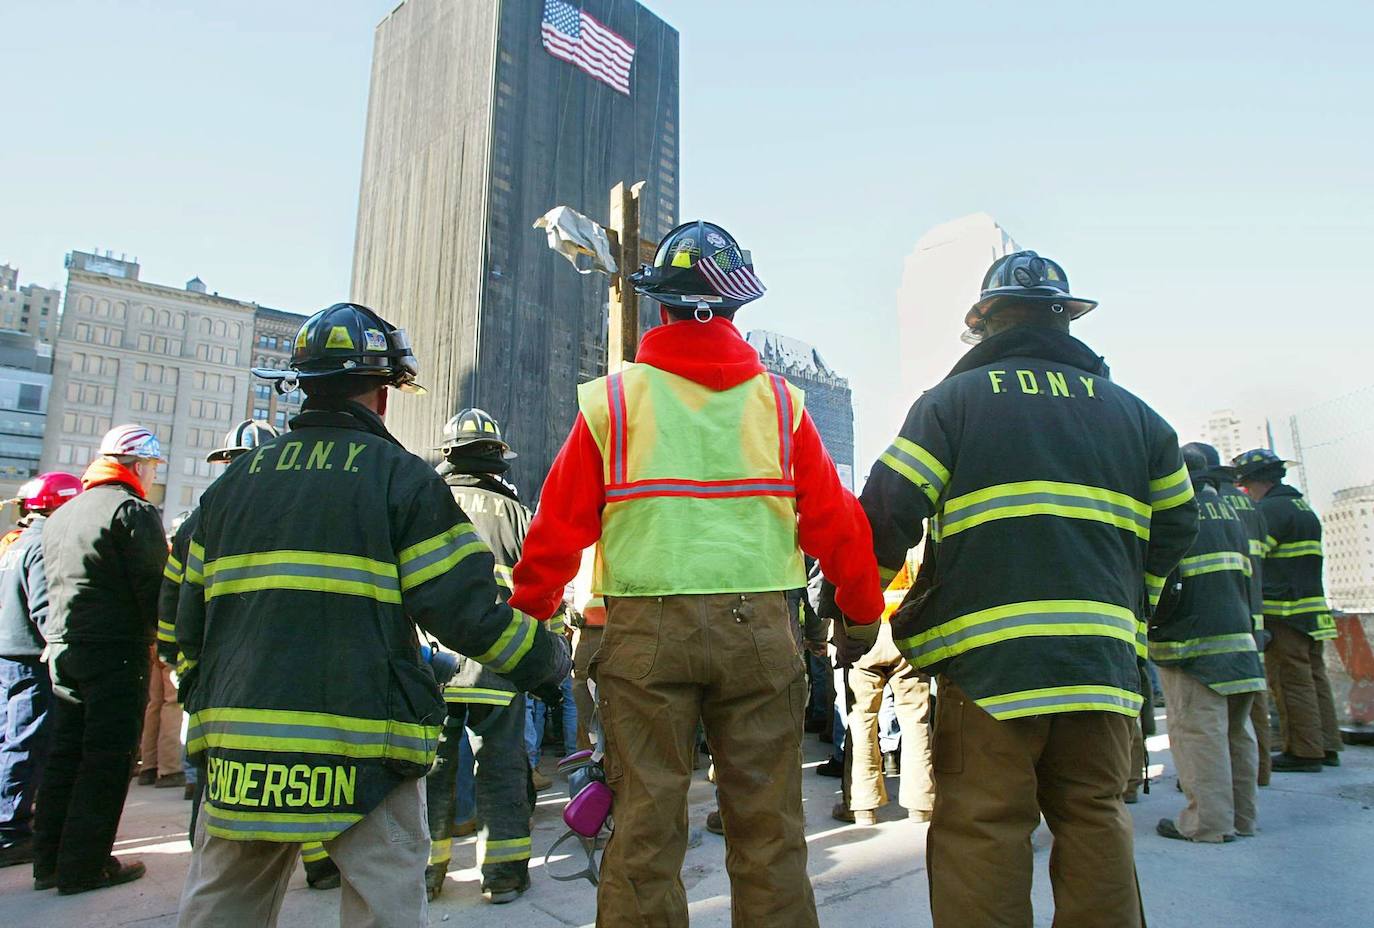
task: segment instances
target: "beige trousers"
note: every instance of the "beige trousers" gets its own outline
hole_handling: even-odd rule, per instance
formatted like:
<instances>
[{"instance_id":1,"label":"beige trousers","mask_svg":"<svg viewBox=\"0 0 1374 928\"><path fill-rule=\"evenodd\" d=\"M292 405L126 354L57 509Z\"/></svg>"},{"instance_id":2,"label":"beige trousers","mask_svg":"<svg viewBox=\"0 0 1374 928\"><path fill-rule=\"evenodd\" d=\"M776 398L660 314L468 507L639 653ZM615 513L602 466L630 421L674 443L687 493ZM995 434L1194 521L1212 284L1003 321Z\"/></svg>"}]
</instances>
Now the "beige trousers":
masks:
<instances>
[{"instance_id":1,"label":"beige trousers","mask_svg":"<svg viewBox=\"0 0 1374 928\"><path fill-rule=\"evenodd\" d=\"M1271 621L1265 625L1273 634L1273 640L1264 653L1268 677L1279 711L1283 751L1295 756L1308 759L1322 758L1327 751L1340 751L1342 746L1333 697L1324 662L1323 642L1312 638L1300 630L1282 621Z\"/></svg>"},{"instance_id":2,"label":"beige trousers","mask_svg":"<svg viewBox=\"0 0 1374 928\"><path fill-rule=\"evenodd\" d=\"M429 922L424 877L430 845L423 779L403 781L366 817L323 846L341 874L340 925L350 928L427 928ZM198 816L191 861L181 899L178 928L243 928L247 926L275 926L302 845L261 841L236 841L209 836L205 831L207 815Z\"/></svg>"},{"instance_id":3,"label":"beige trousers","mask_svg":"<svg viewBox=\"0 0 1374 928\"><path fill-rule=\"evenodd\" d=\"M1142 928L1144 921L1133 857L1133 822L1121 799L1130 772L1133 717L1107 712L1072 712L999 721L980 708L946 677L940 677L932 757L936 786L933 818L927 838L927 860L934 928L1032 928L1031 890L1033 867L1031 836L1043 815L1054 837L1049 866L1055 904L1053 928Z\"/></svg>"},{"instance_id":4,"label":"beige trousers","mask_svg":"<svg viewBox=\"0 0 1374 928\"><path fill-rule=\"evenodd\" d=\"M156 769L159 776L165 776L182 771L182 751L181 732L183 712L178 700L178 692L171 679L172 667L158 658L154 649L152 656L152 670L149 676L149 699L146 706L141 739L141 763L144 770Z\"/></svg>"},{"instance_id":5,"label":"beige trousers","mask_svg":"<svg viewBox=\"0 0 1374 928\"><path fill-rule=\"evenodd\" d=\"M930 679L912 668L895 646L890 625L883 621L874 647L857 662L849 673L849 684L854 698L848 717L848 738L852 739L853 764L849 798L851 810L875 810L888 802L888 796L882 771L878 718L885 686L892 687L901 737L899 803L909 811L931 812L934 800L934 786L931 769L930 718Z\"/></svg>"},{"instance_id":6,"label":"beige trousers","mask_svg":"<svg viewBox=\"0 0 1374 928\"><path fill-rule=\"evenodd\" d=\"M1180 669L1160 665L1159 672L1168 708L1168 731L1170 746L1187 804L1176 820L1177 829L1185 836L1196 841L1218 843L1231 834L1250 835L1255 834L1257 782L1257 747L1250 719L1253 693L1222 696Z\"/></svg>"},{"instance_id":7,"label":"beige trousers","mask_svg":"<svg viewBox=\"0 0 1374 928\"><path fill-rule=\"evenodd\" d=\"M687 804L698 721L703 724L715 767L717 796L726 837L726 867L730 878L732 923L735 928L816 928L818 921L809 877L801 793L801 742L807 683L795 632L796 618L781 592L608 598L608 622L593 667L607 742L605 769L614 797L614 830L605 851L597 897L597 925L603 928L687 928L688 910L681 870L688 842Z\"/></svg>"},{"instance_id":8,"label":"beige trousers","mask_svg":"<svg viewBox=\"0 0 1374 928\"><path fill-rule=\"evenodd\" d=\"M1270 750L1271 723L1269 713L1269 699L1267 690L1252 694L1251 719L1253 731L1256 739L1258 760L1257 771L1257 785L1268 786L1271 780L1272 770L1272 759Z\"/></svg>"}]
</instances>

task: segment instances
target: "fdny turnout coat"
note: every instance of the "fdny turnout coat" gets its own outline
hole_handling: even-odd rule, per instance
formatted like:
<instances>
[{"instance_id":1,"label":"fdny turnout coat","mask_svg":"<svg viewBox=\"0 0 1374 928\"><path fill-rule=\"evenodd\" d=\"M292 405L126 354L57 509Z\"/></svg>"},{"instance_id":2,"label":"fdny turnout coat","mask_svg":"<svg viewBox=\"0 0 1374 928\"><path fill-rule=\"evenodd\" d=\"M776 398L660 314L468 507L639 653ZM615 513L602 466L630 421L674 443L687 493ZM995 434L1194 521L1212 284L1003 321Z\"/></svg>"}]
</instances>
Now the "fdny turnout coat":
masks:
<instances>
[{"instance_id":1,"label":"fdny turnout coat","mask_svg":"<svg viewBox=\"0 0 1374 928\"><path fill-rule=\"evenodd\" d=\"M1160 665L1180 669L1222 696L1265 691L1266 681L1253 634L1253 620L1250 615L1250 578L1252 573L1249 538L1238 511L1209 484L1198 488L1199 528L1195 542L1170 578L1181 581L1181 593L1169 614L1157 614L1149 624L1149 657Z\"/></svg>"},{"instance_id":2,"label":"fdny turnout coat","mask_svg":"<svg viewBox=\"0 0 1374 928\"><path fill-rule=\"evenodd\" d=\"M1266 624L1283 622L1318 640L1335 638L1337 633L1324 595L1323 572L1322 526L1318 517L1299 491L1285 484L1277 484L1256 504L1266 523L1265 557L1263 572L1263 610Z\"/></svg>"},{"instance_id":3,"label":"fdny turnout coat","mask_svg":"<svg viewBox=\"0 0 1374 928\"><path fill-rule=\"evenodd\" d=\"M1104 361L1067 333L1019 326L989 338L967 353L946 379L917 399L894 443L873 467L860 500L873 526L874 549L886 580L896 573L930 519L930 542L908 601L892 620L897 647L920 669L945 675L997 719L1095 709L1134 716L1142 706L1137 659L1145 656L1147 599L1156 600L1168 574L1185 554L1196 532L1197 506L1173 429L1144 403L1110 381Z\"/></svg>"},{"instance_id":4,"label":"fdny turnout coat","mask_svg":"<svg viewBox=\"0 0 1374 928\"><path fill-rule=\"evenodd\" d=\"M445 644L507 675L520 688L539 688L567 665L563 647L532 619L505 606L493 578L494 559L442 481L424 461L401 448L374 413L353 402L328 405L309 400L289 432L238 458L205 493L187 552L175 631L187 685L188 754L207 769L204 812L208 833L221 838L289 842L329 841L371 811L402 779L422 776L430 768L446 709L432 673L420 660L416 625Z\"/></svg>"},{"instance_id":5,"label":"fdny turnout coat","mask_svg":"<svg viewBox=\"0 0 1374 928\"><path fill-rule=\"evenodd\" d=\"M200 510L197 506L176 530L170 543L170 549L163 574L163 580L158 600L157 652L161 660L176 667L178 663L178 652L176 644L176 616L184 574L184 569L191 538L199 522Z\"/></svg>"},{"instance_id":6,"label":"fdny turnout coat","mask_svg":"<svg viewBox=\"0 0 1374 928\"><path fill-rule=\"evenodd\" d=\"M1269 639L1264 633L1263 600L1263 569L1268 531L1264 517L1255 503L1248 495L1238 489L1228 476L1220 476L1217 481L1217 492L1231 507L1240 519L1247 533L1248 551L1252 572L1250 578L1250 612L1256 637L1262 644Z\"/></svg>"}]
</instances>

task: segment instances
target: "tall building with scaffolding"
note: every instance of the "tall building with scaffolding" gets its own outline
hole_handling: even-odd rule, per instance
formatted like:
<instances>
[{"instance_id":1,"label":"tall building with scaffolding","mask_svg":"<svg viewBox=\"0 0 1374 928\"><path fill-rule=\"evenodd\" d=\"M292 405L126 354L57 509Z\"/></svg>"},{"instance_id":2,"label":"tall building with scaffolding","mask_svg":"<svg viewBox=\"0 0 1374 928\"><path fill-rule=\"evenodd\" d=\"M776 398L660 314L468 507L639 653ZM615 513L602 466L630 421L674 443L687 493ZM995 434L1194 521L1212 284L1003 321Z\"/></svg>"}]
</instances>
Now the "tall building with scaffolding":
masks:
<instances>
[{"instance_id":1,"label":"tall building with scaffolding","mask_svg":"<svg viewBox=\"0 0 1374 928\"><path fill-rule=\"evenodd\" d=\"M678 221L678 32L639 3L607 0L571 4L480 0L404 0L376 28L351 294L409 332L429 395L392 403L387 425L413 452L434 447L444 421L465 406L480 406L499 419L519 456L511 476L528 498L534 498L576 411L575 386L604 372L607 329L607 278L596 273L582 276L549 249L531 224L553 206L566 205L606 225L612 186L646 180L640 199L641 237L656 240ZM587 43L609 33L631 50L615 74L597 73ZM647 301L640 308L644 326L653 321Z\"/></svg>"}]
</instances>

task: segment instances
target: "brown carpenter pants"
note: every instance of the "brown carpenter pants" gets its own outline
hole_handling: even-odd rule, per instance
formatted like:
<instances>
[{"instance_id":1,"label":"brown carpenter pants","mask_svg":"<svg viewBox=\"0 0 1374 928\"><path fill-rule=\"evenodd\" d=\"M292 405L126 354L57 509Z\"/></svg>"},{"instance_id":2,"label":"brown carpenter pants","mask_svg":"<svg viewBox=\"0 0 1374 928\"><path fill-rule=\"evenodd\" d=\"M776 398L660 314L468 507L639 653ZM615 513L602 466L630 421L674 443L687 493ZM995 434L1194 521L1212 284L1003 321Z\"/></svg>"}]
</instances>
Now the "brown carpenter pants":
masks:
<instances>
[{"instance_id":1,"label":"brown carpenter pants","mask_svg":"<svg viewBox=\"0 0 1374 928\"><path fill-rule=\"evenodd\" d=\"M172 668L158 657L154 650L149 681L149 699L146 705L141 740L141 763L144 770L156 770L158 776L167 776L182 771L182 753L181 730L183 712L178 700L178 692L171 679Z\"/></svg>"},{"instance_id":2,"label":"brown carpenter pants","mask_svg":"<svg viewBox=\"0 0 1374 928\"><path fill-rule=\"evenodd\" d=\"M931 775L930 716L930 679L914 669L895 646L890 625L883 621L875 646L850 669L848 680L853 694L853 702L848 717L848 736L853 752L852 780L849 795L850 810L876 810L888 801L879 748L879 714L885 686L891 685L901 734L899 802L909 812L931 812L933 805L934 786Z\"/></svg>"},{"instance_id":3,"label":"brown carpenter pants","mask_svg":"<svg viewBox=\"0 0 1374 928\"><path fill-rule=\"evenodd\" d=\"M1267 690L1252 694L1254 698L1251 707L1251 720L1253 732L1257 743L1258 762L1257 771L1257 786L1268 786L1271 780L1272 770L1272 760L1270 749L1271 723L1269 713L1269 700Z\"/></svg>"},{"instance_id":4,"label":"brown carpenter pants","mask_svg":"<svg viewBox=\"0 0 1374 928\"><path fill-rule=\"evenodd\" d=\"M1133 825L1121 799L1132 764L1131 727L1139 724L1132 717L1106 712L1073 712L997 721L945 677L940 678L934 739L935 804L926 846L934 928L1032 928L1031 888L1033 867L1031 838L1042 813L1054 837L1049 866L1055 902L1054 928L1142 928L1144 921L1133 857Z\"/></svg>"},{"instance_id":5,"label":"brown carpenter pants","mask_svg":"<svg viewBox=\"0 0 1374 928\"><path fill-rule=\"evenodd\" d=\"M703 724L715 766L717 795L726 836L726 863L732 891L732 924L737 928L815 928L818 924L807 861L801 793L801 736L808 686L794 631L795 619L782 592L609 598L607 626L593 666L607 742L605 769L614 797L614 830L604 854L598 891L597 925L606 928L682 928L688 925L687 897L680 875L688 839L687 800L698 720Z\"/></svg>"},{"instance_id":6,"label":"brown carpenter pants","mask_svg":"<svg viewBox=\"0 0 1374 928\"><path fill-rule=\"evenodd\" d=\"M579 750L591 748L588 726L591 722L595 705L588 686L589 674L593 658L600 647L604 626L585 625L575 630L573 653L572 688L577 711L578 725L577 738Z\"/></svg>"},{"instance_id":7,"label":"brown carpenter pants","mask_svg":"<svg viewBox=\"0 0 1374 928\"><path fill-rule=\"evenodd\" d=\"M1323 642L1282 621L1269 621L1266 626L1273 634L1273 639L1265 653L1266 669L1279 711L1283 751L1297 757L1312 759L1324 758L1325 752L1342 750L1332 691L1324 663Z\"/></svg>"}]
</instances>

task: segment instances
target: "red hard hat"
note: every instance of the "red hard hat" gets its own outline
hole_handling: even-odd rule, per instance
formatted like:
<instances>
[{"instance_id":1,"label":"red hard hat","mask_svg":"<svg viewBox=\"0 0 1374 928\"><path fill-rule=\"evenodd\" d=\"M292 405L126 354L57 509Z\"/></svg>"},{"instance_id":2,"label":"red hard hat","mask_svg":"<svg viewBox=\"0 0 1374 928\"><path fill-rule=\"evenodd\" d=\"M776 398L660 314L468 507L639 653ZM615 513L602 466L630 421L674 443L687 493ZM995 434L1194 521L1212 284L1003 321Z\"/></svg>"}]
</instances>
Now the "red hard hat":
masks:
<instances>
[{"instance_id":1,"label":"red hard hat","mask_svg":"<svg viewBox=\"0 0 1374 928\"><path fill-rule=\"evenodd\" d=\"M17 495L17 501L30 511L51 512L70 500L82 491L82 483L79 477L63 472L49 472L38 476L21 486Z\"/></svg>"}]
</instances>

